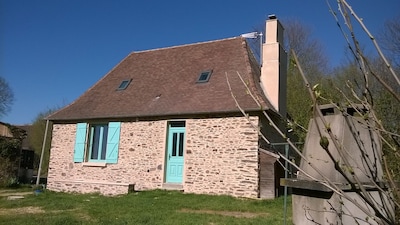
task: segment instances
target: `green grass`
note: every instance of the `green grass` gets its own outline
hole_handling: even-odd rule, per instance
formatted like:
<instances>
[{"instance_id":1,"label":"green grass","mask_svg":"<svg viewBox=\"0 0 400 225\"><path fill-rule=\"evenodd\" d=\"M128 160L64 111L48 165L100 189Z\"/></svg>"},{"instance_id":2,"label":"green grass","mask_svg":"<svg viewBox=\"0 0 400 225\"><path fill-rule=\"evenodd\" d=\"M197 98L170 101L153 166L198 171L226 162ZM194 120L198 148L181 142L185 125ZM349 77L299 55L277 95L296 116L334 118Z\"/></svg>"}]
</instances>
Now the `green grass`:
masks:
<instances>
[{"instance_id":1,"label":"green grass","mask_svg":"<svg viewBox=\"0 0 400 225\"><path fill-rule=\"evenodd\" d=\"M37 196L29 195L23 199L11 201L2 196L0 200L0 224L7 224L12 225L22 224L26 225L33 224L45 225L50 224L134 224L203 224L211 225L224 224L283 224L283 207L284 197L273 200L259 200L241 199L225 196L214 196L187 194L176 192L156 190L157 191L138 192L116 197L108 197L97 195L82 195L51 192L47 191ZM288 215L291 215L290 197L288 199ZM287 224L291 224L291 218L287 217Z\"/></svg>"}]
</instances>

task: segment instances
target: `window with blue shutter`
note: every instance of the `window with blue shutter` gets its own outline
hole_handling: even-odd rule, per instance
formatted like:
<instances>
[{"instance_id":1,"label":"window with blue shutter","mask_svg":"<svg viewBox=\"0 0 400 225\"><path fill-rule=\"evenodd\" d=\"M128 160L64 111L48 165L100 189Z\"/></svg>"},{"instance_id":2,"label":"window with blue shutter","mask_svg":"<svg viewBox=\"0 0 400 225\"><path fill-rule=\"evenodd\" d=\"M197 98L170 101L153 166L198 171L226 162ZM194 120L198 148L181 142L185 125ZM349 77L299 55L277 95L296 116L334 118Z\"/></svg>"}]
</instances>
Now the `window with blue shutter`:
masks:
<instances>
[{"instance_id":1,"label":"window with blue shutter","mask_svg":"<svg viewBox=\"0 0 400 225\"><path fill-rule=\"evenodd\" d=\"M74 151L74 162L83 162L86 143L87 125L87 123L77 123L76 137Z\"/></svg>"},{"instance_id":2,"label":"window with blue shutter","mask_svg":"<svg viewBox=\"0 0 400 225\"><path fill-rule=\"evenodd\" d=\"M121 123L119 122L110 122L108 128L107 148L107 153L106 162L109 163L117 163L118 157L119 146L120 132L120 127Z\"/></svg>"},{"instance_id":3,"label":"window with blue shutter","mask_svg":"<svg viewBox=\"0 0 400 225\"><path fill-rule=\"evenodd\" d=\"M75 145L74 154L74 162L84 162L85 160L91 162L96 162L117 163L118 159L118 153L120 133L121 122L111 122L107 124L93 123L95 124L79 123L77 124L77 128Z\"/></svg>"}]
</instances>

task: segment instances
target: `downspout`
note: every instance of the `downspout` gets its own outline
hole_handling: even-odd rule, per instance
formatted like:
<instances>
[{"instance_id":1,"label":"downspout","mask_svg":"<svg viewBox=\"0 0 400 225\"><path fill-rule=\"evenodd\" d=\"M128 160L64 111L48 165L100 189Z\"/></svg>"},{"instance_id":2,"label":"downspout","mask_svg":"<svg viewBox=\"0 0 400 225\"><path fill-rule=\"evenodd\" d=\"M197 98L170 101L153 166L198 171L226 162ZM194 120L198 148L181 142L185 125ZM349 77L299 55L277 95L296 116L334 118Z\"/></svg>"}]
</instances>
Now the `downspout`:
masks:
<instances>
[{"instance_id":1,"label":"downspout","mask_svg":"<svg viewBox=\"0 0 400 225\"><path fill-rule=\"evenodd\" d=\"M37 177L36 181L36 185L39 185L41 169L42 165L43 158L46 142L47 138L48 128L49 120L46 120L46 124L45 133L44 135L42 147L40 160L39 165Z\"/></svg>"}]
</instances>

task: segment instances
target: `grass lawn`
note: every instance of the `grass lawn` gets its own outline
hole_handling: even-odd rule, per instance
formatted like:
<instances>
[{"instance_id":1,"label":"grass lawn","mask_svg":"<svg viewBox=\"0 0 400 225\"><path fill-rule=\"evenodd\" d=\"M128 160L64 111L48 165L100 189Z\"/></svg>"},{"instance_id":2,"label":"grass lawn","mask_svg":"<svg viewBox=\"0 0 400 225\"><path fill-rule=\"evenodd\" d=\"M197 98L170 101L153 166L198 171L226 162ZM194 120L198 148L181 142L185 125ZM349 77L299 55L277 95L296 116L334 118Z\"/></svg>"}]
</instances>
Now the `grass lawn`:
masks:
<instances>
[{"instance_id":1,"label":"grass lawn","mask_svg":"<svg viewBox=\"0 0 400 225\"><path fill-rule=\"evenodd\" d=\"M173 225L184 224L204 224L208 225L227 224L283 224L284 197L273 200L259 200L239 199L226 196L214 196L187 194L176 192L156 190L152 191L138 192L116 197L108 197L97 195L82 195L51 192L47 191L37 196L33 195L24 195L25 199L7 200L7 197L0 196L0 224L12 225L17 224L38 224L42 225L53 224L146 224L169 224ZM290 198L288 198L288 213L287 224L291 224L291 213Z\"/></svg>"}]
</instances>

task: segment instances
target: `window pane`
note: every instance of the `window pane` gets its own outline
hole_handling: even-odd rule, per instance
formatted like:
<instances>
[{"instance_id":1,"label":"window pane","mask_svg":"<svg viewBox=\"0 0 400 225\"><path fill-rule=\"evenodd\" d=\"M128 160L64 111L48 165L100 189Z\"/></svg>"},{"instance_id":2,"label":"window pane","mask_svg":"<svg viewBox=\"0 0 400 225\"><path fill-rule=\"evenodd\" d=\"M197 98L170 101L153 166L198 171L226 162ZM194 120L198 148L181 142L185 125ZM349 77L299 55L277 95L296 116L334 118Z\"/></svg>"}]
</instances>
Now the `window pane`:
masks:
<instances>
[{"instance_id":1,"label":"window pane","mask_svg":"<svg viewBox=\"0 0 400 225\"><path fill-rule=\"evenodd\" d=\"M177 133L173 133L173 137L172 150L172 156L176 156L177 150Z\"/></svg>"},{"instance_id":2,"label":"window pane","mask_svg":"<svg viewBox=\"0 0 400 225\"><path fill-rule=\"evenodd\" d=\"M122 81L118 89L125 89L128 83L128 82L129 81L125 80L123 81Z\"/></svg>"},{"instance_id":3,"label":"window pane","mask_svg":"<svg viewBox=\"0 0 400 225\"><path fill-rule=\"evenodd\" d=\"M124 80L122 81L117 89L118 90L125 90L127 88L131 81L131 79L129 80Z\"/></svg>"},{"instance_id":4,"label":"window pane","mask_svg":"<svg viewBox=\"0 0 400 225\"><path fill-rule=\"evenodd\" d=\"M179 156L183 156L183 152L184 138L184 133L179 133L180 137L179 135Z\"/></svg>"},{"instance_id":5,"label":"window pane","mask_svg":"<svg viewBox=\"0 0 400 225\"><path fill-rule=\"evenodd\" d=\"M91 131L90 138L90 159L93 160L106 160L107 137L108 135L108 125L106 124L95 124L97 125L92 125L90 131Z\"/></svg>"},{"instance_id":6,"label":"window pane","mask_svg":"<svg viewBox=\"0 0 400 225\"><path fill-rule=\"evenodd\" d=\"M92 146L91 159L98 159L99 153L99 146L100 132L100 128L99 126L95 126L90 130L93 132L92 135Z\"/></svg>"},{"instance_id":7,"label":"window pane","mask_svg":"<svg viewBox=\"0 0 400 225\"><path fill-rule=\"evenodd\" d=\"M103 125L103 130L101 152L101 160L105 160L106 159L106 155L107 141L108 131L108 127L107 125Z\"/></svg>"},{"instance_id":8,"label":"window pane","mask_svg":"<svg viewBox=\"0 0 400 225\"><path fill-rule=\"evenodd\" d=\"M208 74L209 73L202 73L200 76L199 81L203 81L207 80Z\"/></svg>"},{"instance_id":9,"label":"window pane","mask_svg":"<svg viewBox=\"0 0 400 225\"><path fill-rule=\"evenodd\" d=\"M201 72L198 78L197 83L204 83L209 81L212 71L212 70L208 71L205 71Z\"/></svg>"},{"instance_id":10,"label":"window pane","mask_svg":"<svg viewBox=\"0 0 400 225\"><path fill-rule=\"evenodd\" d=\"M170 124L170 127L185 127L185 121L172 121L168 124Z\"/></svg>"}]
</instances>

